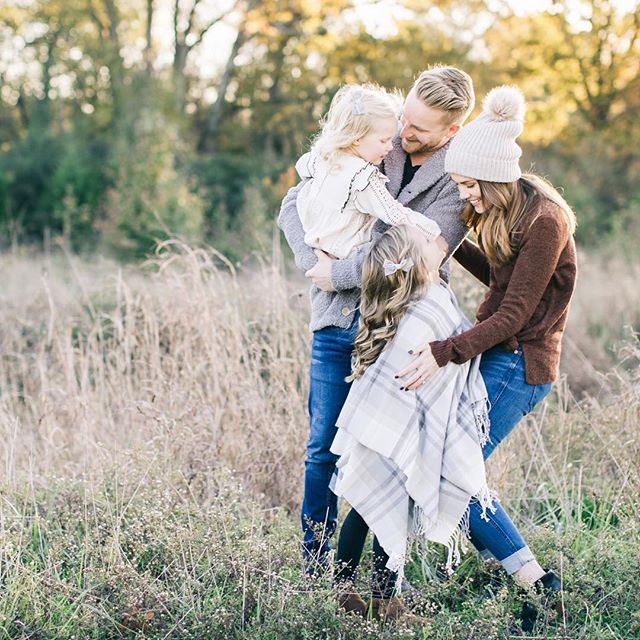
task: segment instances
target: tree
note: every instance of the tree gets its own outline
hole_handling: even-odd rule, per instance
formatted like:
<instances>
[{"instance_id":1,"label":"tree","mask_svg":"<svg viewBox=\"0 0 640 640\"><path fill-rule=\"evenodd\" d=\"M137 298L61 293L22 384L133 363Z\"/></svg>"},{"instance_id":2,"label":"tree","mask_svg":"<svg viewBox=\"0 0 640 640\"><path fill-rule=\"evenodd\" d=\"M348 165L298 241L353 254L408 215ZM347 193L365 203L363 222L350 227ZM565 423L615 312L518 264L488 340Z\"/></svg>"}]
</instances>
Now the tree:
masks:
<instances>
[{"instance_id":1,"label":"tree","mask_svg":"<svg viewBox=\"0 0 640 640\"><path fill-rule=\"evenodd\" d=\"M174 49L173 65L174 83L174 106L176 113L180 114L184 111L187 88L187 82L186 71L189 54L200 44L208 32L218 23L235 10L240 1L233 1L227 9L217 12L212 16L206 16L206 3L201 0L188 0L188 3L174 0L173 13L173 27Z\"/></svg>"},{"instance_id":2,"label":"tree","mask_svg":"<svg viewBox=\"0 0 640 640\"><path fill-rule=\"evenodd\" d=\"M552 138L567 125L572 114L578 114L573 124L579 121L593 131L600 131L628 117L639 110L638 93L640 86L640 6L622 16L610 0L581 1L577 4L563 0L554 4L554 13L539 13L522 17L510 16L497 22L484 36L491 55L490 65L497 73L499 79L521 84L532 106L528 120L536 127L540 125L530 137L534 139Z\"/></svg>"},{"instance_id":3,"label":"tree","mask_svg":"<svg viewBox=\"0 0 640 640\"><path fill-rule=\"evenodd\" d=\"M215 150L218 134L222 119L226 93L235 71L236 59L238 53L248 38L248 23L251 14L259 4L259 0L248 0L239 6L239 23L230 53L229 53L219 82L216 88L217 96L207 115L199 137L198 150L202 152Z\"/></svg>"},{"instance_id":4,"label":"tree","mask_svg":"<svg viewBox=\"0 0 640 640\"><path fill-rule=\"evenodd\" d=\"M518 17L512 15L498 21L484 36L491 55L489 66L496 71L495 83L510 82L519 84L527 97L529 107L523 140L536 147L531 153L544 161L542 171L549 172L554 181L566 187L567 195L579 213L579 238L591 241L617 227L617 219L634 201L640 199L640 189L635 186L640 178L640 161L636 150L640 141L640 131L636 123L640 105L640 6L623 14L611 0L577 1L562 0L554 4L552 13L540 13Z\"/></svg>"}]
</instances>

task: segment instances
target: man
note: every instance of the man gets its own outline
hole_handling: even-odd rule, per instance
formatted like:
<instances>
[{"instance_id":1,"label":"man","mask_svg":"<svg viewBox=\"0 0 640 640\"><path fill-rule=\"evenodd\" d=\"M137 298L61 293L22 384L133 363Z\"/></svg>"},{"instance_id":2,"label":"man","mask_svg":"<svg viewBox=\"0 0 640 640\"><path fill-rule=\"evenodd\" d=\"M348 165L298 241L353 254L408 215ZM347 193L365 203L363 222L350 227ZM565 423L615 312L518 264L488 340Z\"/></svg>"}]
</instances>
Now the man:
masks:
<instances>
[{"instance_id":1,"label":"man","mask_svg":"<svg viewBox=\"0 0 640 640\"><path fill-rule=\"evenodd\" d=\"M305 466L304 496L301 517L304 537L303 547L307 571L312 573L316 566L325 564L337 518L337 499L328 487L337 459L330 449L336 430L335 424L351 385L344 380L351 373L351 356L357 325L357 312L360 294L362 258L367 247L362 247L355 257L338 261L304 243L304 231L295 207L299 185L289 191L283 201L278 221L293 252L296 264L312 281L310 327L313 333L311 356L309 402L310 428ZM467 231L459 216L465 203L460 200L456 185L444 171L444 161L447 145L474 107L474 95L471 77L454 67L434 67L422 72L415 82L404 103L400 133L394 141L394 148L385 159L382 168L389 180L387 188L400 203L421 213L437 222L448 245L448 258L462 241ZM380 233L387 227L379 220L375 230ZM446 266L443 277L449 277Z\"/></svg>"}]
</instances>

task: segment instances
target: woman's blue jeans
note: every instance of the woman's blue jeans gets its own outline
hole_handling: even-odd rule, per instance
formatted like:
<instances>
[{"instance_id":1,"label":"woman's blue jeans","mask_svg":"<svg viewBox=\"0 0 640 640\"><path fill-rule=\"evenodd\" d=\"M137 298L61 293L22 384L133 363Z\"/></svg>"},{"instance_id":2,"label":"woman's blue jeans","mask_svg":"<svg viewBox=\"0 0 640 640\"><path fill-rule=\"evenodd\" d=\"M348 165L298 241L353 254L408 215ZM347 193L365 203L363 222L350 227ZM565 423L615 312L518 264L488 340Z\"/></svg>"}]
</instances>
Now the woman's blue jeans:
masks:
<instances>
[{"instance_id":1,"label":"woman's blue jeans","mask_svg":"<svg viewBox=\"0 0 640 640\"><path fill-rule=\"evenodd\" d=\"M344 379L351 374L351 358L358 321L357 316L348 330L332 326L315 331L312 339L308 409L310 418L310 431L306 449L304 493L301 515L303 534L303 548L308 570L313 571L315 563L324 564L330 547L330 539L336 529L337 513L337 497L329 488L337 456L329 451L337 430L336 422L351 386Z\"/></svg>"},{"instance_id":2,"label":"woman's blue jeans","mask_svg":"<svg viewBox=\"0 0 640 640\"><path fill-rule=\"evenodd\" d=\"M335 467L336 456L329 451L336 433L336 422L351 385L344 380L351 372L351 356L358 323L356 318L349 329L329 327L314 332L311 353L309 402L310 430L306 454L304 492L301 516L304 554L312 571L315 562L323 564L330 547L330 539L336 529L337 513L337 498L328 487ZM481 360L481 370L490 401L491 440L483 450L485 460L513 429L549 392L552 384L530 385L524 379L524 359L521 348L512 353L498 346L484 353ZM488 520L482 519L480 506L473 501L470 506L470 525L471 541L484 557L496 557L508 573L513 574L534 557L516 527L499 503L494 514L487 510Z\"/></svg>"},{"instance_id":3,"label":"woman's blue jeans","mask_svg":"<svg viewBox=\"0 0 640 640\"><path fill-rule=\"evenodd\" d=\"M500 345L482 354L480 368L487 390L490 403L490 440L483 449L485 461L521 420L526 415L549 393L552 384L531 385L525 381L525 364L521 346L515 351L504 350ZM470 525L471 541L485 558L494 557L499 560L508 574L513 574L534 558L532 553L512 521L498 502L495 513L487 512L488 519L482 519L480 505L474 500L470 506Z\"/></svg>"}]
</instances>

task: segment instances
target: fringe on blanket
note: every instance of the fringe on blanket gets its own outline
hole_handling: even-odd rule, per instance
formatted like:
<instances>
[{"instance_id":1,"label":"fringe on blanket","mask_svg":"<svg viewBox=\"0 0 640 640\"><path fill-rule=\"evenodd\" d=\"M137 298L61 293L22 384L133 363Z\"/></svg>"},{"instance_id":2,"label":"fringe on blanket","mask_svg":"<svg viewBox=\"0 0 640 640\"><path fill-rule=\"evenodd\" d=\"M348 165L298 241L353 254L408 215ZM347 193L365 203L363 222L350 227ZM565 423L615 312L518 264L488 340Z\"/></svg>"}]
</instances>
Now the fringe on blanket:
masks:
<instances>
[{"instance_id":1,"label":"fringe on blanket","mask_svg":"<svg viewBox=\"0 0 640 640\"><path fill-rule=\"evenodd\" d=\"M463 554L467 552L468 548L467 542L470 538L470 507L468 506L464 513L460 522L445 545L447 552L447 559L445 567L448 574L453 574L453 568L459 564ZM418 507L414 503L412 525L410 533L410 540L420 540L424 541L428 532L435 523ZM472 498L478 502L481 508L481 518L488 521L487 510L495 514L496 508L494 502L498 500L497 493L485 484ZM390 570L398 572L397 588L400 589L405 559L405 554L396 554L389 559L387 566Z\"/></svg>"},{"instance_id":2,"label":"fringe on blanket","mask_svg":"<svg viewBox=\"0 0 640 640\"><path fill-rule=\"evenodd\" d=\"M490 420L489 418L490 404L487 398L477 401L472 404L472 409L480 445L482 447L488 442L490 441Z\"/></svg>"},{"instance_id":3,"label":"fringe on blanket","mask_svg":"<svg viewBox=\"0 0 640 640\"><path fill-rule=\"evenodd\" d=\"M497 508L494 503L495 501L499 501L497 492L486 485L484 485L478 493L473 498L477 500L482 509L481 518L488 522L487 510L491 511L491 513L495 513ZM469 506L467 509L463 521L466 519L467 527L467 534L469 531Z\"/></svg>"},{"instance_id":4,"label":"fringe on blanket","mask_svg":"<svg viewBox=\"0 0 640 640\"><path fill-rule=\"evenodd\" d=\"M400 593L402 582L404 578L404 567L406 558L406 554L400 554L396 553L391 555L386 565L389 570L393 572L396 572L397 576L394 588L395 588L396 593Z\"/></svg>"},{"instance_id":5,"label":"fringe on blanket","mask_svg":"<svg viewBox=\"0 0 640 640\"><path fill-rule=\"evenodd\" d=\"M445 567L450 576L453 572L453 568L460 563L462 554L466 553L468 549L467 541L470 539L470 506L467 506L460 523L447 542L446 546L447 550L447 559ZM488 520L487 511L488 510L495 514L496 508L494 503L497 499L497 493L485 484L476 495L471 498L478 502L482 510L480 516L483 520Z\"/></svg>"},{"instance_id":6,"label":"fringe on blanket","mask_svg":"<svg viewBox=\"0 0 640 640\"><path fill-rule=\"evenodd\" d=\"M406 545L410 548L414 541L419 541L421 544L425 542L427 533L434 523L414 502L412 505L412 521L409 532L409 538ZM406 559L406 550L404 554L396 553L391 554L386 566L389 570L397 573L397 577L395 586L396 592L400 591L401 586L404 576L404 567Z\"/></svg>"}]
</instances>

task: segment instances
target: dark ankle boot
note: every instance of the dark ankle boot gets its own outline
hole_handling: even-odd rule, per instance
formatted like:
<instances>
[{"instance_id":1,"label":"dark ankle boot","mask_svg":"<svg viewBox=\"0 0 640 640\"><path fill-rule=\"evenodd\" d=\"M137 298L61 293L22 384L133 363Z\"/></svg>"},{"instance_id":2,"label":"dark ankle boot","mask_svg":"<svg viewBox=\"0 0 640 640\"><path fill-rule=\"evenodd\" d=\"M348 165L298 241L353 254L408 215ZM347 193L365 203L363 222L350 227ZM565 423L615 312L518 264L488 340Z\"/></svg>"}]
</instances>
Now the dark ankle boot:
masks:
<instances>
[{"instance_id":1,"label":"dark ankle boot","mask_svg":"<svg viewBox=\"0 0 640 640\"><path fill-rule=\"evenodd\" d=\"M564 615L564 610L561 595L563 588L560 578L552 571L548 571L540 578L533 585L537 593L541 594L542 600L542 605L546 611L555 613L561 619ZM521 627L524 631L528 632L532 631L538 616L538 608L533 604L525 599L523 603L520 615Z\"/></svg>"}]
</instances>

